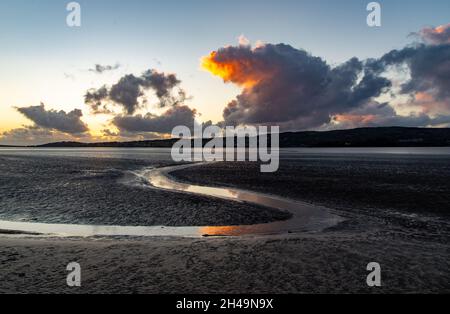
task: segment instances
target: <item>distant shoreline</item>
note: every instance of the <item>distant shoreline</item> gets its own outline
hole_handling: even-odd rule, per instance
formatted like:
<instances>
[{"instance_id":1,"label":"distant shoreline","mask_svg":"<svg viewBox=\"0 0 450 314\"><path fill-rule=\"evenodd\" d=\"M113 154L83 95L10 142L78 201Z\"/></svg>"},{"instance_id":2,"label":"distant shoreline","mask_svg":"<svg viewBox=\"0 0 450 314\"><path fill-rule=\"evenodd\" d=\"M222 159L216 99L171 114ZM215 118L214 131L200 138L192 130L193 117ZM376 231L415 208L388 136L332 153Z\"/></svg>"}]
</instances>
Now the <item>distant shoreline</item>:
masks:
<instances>
[{"instance_id":1,"label":"distant shoreline","mask_svg":"<svg viewBox=\"0 0 450 314\"><path fill-rule=\"evenodd\" d=\"M396 127L376 127L372 128L360 128L344 130L322 131L311 131L289 132L280 133L280 148L299 148L314 147L321 148L330 147L334 148L339 147L450 147L450 128L430 128ZM93 143L73 142L57 142L38 145L25 146L17 145L0 145L0 147L7 148L72 148L95 147L127 148L140 147L171 148L178 139L166 139L135 141L121 142L97 142ZM209 142L205 138L204 143Z\"/></svg>"}]
</instances>

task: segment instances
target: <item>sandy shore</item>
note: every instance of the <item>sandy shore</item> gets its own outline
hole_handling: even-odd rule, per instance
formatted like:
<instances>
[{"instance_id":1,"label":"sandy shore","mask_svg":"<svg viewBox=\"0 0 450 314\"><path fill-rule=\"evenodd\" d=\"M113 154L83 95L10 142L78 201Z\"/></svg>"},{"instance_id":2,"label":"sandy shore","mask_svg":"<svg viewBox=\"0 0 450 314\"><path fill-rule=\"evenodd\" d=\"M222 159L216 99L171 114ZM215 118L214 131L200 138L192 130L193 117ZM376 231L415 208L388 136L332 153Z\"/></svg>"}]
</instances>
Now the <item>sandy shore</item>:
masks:
<instances>
[{"instance_id":1,"label":"sandy shore","mask_svg":"<svg viewBox=\"0 0 450 314\"><path fill-rule=\"evenodd\" d=\"M273 236L253 236L218 238L169 238L165 237L143 238L48 238L36 236L0 235L0 293L108 293L336 293L340 292L387 293L399 292L406 293L428 292L437 293L450 293L450 232L448 214L435 215L445 210L442 204L448 197L445 192L449 185L444 179L450 169L439 161L435 164L418 161L424 168L421 173L416 166L368 161L341 161L302 161L298 164L284 163L276 177L261 175L249 165L240 169L218 164L174 174L197 183L208 182L212 173L220 184L269 192L326 205L348 220L330 229L314 233L285 234ZM82 288L70 288L66 286L66 265L74 261L80 263L82 268ZM366 284L366 267L369 262L379 262L382 272L382 287L369 288ZM421 195L419 203L414 205L416 195Z\"/></svg>"},{"instance_id":2,"label":"sandy shore","mask_svg":"<svg viewBox=\"0 0 450 314\"><path fill-rule=\"evenodd\" d=\"M417 239L402 239L402 234L372 231L357 236L340 232L327 232L319 234L289 235L269 237L219 238L197 239L168 238L126 239L58 239L1 237L0 242L0 293L6 293L185 293L311 293L362 292L366 293L417 292L450 292L450 264L448 244L431 243ZM370 288L366 286L366 264L372 261L380 262L382 269L382 287ZM66 265L73 261L80 263L82 270L82 287L70 288L66 286Z\"/></svg>"}]
</instances>

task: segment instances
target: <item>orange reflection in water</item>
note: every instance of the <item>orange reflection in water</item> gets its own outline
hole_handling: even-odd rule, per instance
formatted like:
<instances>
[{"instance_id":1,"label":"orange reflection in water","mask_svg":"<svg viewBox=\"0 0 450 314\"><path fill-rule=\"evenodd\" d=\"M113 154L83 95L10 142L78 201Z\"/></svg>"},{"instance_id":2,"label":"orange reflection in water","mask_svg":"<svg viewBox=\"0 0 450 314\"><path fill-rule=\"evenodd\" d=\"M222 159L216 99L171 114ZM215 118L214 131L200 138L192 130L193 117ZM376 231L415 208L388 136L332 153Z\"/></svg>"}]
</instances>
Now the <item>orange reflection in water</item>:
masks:
<instances>
[{"instance_id":1,"label":"orange reflection in water","mask_svg":"<svg viewBox=\"0 0 450 314\"><path fill-rule=\"evenodd\" d=\"M200 234L204 236L210 236L239 235L242 233L240 231L242 228L238 226L207 226L205 227L201 227L199 230Z\"/></svg>"}]
</instances>

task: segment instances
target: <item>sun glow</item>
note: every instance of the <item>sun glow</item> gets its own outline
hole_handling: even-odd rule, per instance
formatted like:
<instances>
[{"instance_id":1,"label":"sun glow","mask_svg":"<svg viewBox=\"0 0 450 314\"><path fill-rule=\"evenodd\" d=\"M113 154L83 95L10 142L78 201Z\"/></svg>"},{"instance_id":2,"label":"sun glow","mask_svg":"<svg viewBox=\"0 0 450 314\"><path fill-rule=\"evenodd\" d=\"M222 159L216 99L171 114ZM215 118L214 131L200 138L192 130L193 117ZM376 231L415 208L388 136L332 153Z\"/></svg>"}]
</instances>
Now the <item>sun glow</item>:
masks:
<instances>
[{"instance_id":1,"label":"sun glow","mask_svg":"<svg viewBox=\"0 0 450 314\"><path fill-rule=\"evenodd\" d=\"M251 71L246 71L247 68L251 68L251 64L245 64L245 63L233 60L225 61L217 61L217 53L218 52L214 51L210 53L210 55L206 56L201 59L201 64L202 68L214 75L222 78L226 82L232 82L236 84L245 88L250 88L257 84L262 78L262 75L257 74Z\"/></svg>"},{"instance_id":2,"label":"sun glow","mask_svg":"<svg viewBox=\"0 0 450 314\"><path fill-rule=\"evenodd\" d=\"M448 25L442 25L435 28L435 32L439 34L445 33L444 32L446 29L447 28L450 26L450 24Z\"/></svg>"}]
</instances>

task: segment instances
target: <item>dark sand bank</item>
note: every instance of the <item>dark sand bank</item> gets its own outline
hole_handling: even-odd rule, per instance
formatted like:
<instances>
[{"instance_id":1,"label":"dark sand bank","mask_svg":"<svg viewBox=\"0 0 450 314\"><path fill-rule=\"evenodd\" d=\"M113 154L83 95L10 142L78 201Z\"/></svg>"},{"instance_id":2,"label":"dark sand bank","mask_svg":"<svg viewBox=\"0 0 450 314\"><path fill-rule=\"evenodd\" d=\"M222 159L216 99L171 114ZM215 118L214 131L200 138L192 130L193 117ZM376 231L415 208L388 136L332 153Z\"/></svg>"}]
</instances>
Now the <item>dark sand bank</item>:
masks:
<instances>
[{"instance_id":1,"label":"dark sand bank","mask_svg":"<svg viewBox=\"0 0 450 314\"><path fill-rule=\"evenodd\" d=\"M180 180L201 184L221 186L230 186L269 193L306 201L328 205L332 208L355 210L369 212L375 209L386 209L400 211L411 214L415 213L436 214L450 216L450 157L408 156L359 156L335 156L331 158L320 158L308 157L290 160L282 160L278 171L274 173L260 173L259 164L248 162L222 162L209 164L199 167L188 168L172 172L172 176Z\"/></svg>"},{"instance_id":2,"label":"dark sand bank","mask_svg":"<svg viewBox=\"0 0 450 314\"><path fill-rule=\"evenodd\" d=\"M89 158L33 157L18 156L0 156L0 220L27 221L53 223L116 225L136 225L147 226L158 225L177 226L254 224L286 219L290 217L288 213L273 209L255 205L186 194L163 191L150 188L144 180L140 179L132 173L145 167L158 167L168 165L168 161L158 161L148 162L140 160Z\"/></svg>"},{"instance_id":3,"label":"dark sand bank","mask_svg":"<svg viewBox=\"0 0 450 314\"><path fill-rule=\"evenodd\" d=\"M392 234L361 233L356 236L335 232L325 234L235 238L208 239L152 238L138 240L128 239L26 239L0 238L0 292L67 293L333 293L341 292L388 293L399 292L414 293L419 292L450 293L450 264L448 244L430 243L426 241L399 238ZM82 288L70 288L65 285L66 265L73 261L79 262L82 269ZM382 268L382 287L369 288L366 284L366 265L373 261L379 262Z\"/></svg>"}]
</instances>

